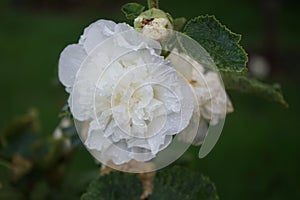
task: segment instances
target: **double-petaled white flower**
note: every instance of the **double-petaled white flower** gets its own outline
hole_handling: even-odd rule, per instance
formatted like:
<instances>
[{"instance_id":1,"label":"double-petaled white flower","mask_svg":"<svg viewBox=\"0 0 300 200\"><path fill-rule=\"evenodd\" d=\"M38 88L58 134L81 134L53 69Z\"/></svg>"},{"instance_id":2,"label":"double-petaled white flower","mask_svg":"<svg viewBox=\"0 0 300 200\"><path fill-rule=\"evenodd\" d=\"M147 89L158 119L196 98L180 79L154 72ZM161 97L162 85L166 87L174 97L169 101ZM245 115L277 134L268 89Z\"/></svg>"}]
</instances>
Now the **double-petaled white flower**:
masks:
<instances>
[{"instance_id":1,"label":"double-petaled white flower","mask_svg":"<svg viewBox=\"0 0 300 200\"><path fill-rule=\"evenodd\" d=\"M155 158L157 154L170 145L176 134L183 141L195 144L201 144L207 133L208 126L217 124L219 120L225 118L226 113L232 111L232 107L224 89L219 75L211 71L207 71L197 62L187 55L179 52L175 49L166 59L161 56L161 44L150 34L143 34L124 23L117 24L107 20L99 20L86 28L78 43L67 46L61 54L59 62L59 78L70 95L68 103L74 118L80 125L78 131L85 145L93 155L103 163L111 161L117 165L134 160L144 162ZM155 18L150 24L155 30Z\"/></svg>"},{"instance_id":2,"label":"double-petaled white flower","mask_svg":"<svg viewBox=\"0 0 300 200\"><path fill-rule=\"evenodd\" d=\"M190 87L170 63L160 56L161 48L159 43L143 35L124 23L116 24L112 21L100 20L86 28L78 43L66 47L61 54L59 62L59 78L70 94L69 105L75 119L88 125L87 131L80 130L81 137L92 154L103 162L112 161L116 164L126 163L133 159L140 161L148 161L155 157L157 153L164 149L171 143L173 135L178 134L188 126L194 109L194 100L192 91Z\"/></svg>"}]
</instances>

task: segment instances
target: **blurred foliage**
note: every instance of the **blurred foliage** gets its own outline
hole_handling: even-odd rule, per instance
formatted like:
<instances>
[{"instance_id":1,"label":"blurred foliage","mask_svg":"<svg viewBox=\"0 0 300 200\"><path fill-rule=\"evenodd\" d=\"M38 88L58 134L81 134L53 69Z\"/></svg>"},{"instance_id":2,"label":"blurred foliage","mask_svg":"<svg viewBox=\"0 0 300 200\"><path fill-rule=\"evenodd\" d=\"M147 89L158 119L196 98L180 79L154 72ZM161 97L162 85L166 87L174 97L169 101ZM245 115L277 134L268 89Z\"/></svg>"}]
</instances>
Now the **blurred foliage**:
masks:
<instances>
[{"instance_id":1,"label":"blurred foliage","mask_svg":"<svg viewBox=\"0 0 300 200\"><path fill-rule=\"evenodd\" d=\"M74 152L80 143L74 126L71 121L65 118L62 122L56 129L53 135L50 135L46 138L41 137L37 111L33 110L26 115L17 117L1 132L0 161L1 172L0 175L0 199L44 199L63 199L68 198L75 194L69 193L60 193L64 196L57 195L56 192L61 191L63 187L63 183L66 173Z\"/></svg>"}]
</instances>

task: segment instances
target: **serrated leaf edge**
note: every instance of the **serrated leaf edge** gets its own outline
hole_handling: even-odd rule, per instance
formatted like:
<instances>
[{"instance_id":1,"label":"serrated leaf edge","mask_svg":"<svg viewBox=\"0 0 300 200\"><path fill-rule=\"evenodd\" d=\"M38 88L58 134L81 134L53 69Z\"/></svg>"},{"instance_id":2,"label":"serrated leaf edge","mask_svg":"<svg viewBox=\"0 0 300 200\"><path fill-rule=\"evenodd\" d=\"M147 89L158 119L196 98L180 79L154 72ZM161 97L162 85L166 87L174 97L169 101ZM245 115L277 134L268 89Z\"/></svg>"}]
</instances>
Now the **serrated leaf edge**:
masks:
<instances>
[{"instance_id":1,"label":"serrated leaf edge","mask_svg":"<svg viewBox=\"0 0 300 200\"><path fill-rule=\"evenodd\" d=\"M248 61L248 55L244 48L238 43L242 40L242 35L233 32L220 22L215 16L216 15L210 15L206 14L208 15L203 15L195 17L187 22L184 28L184 34L188 35L185 31L188 26L193 23L197 22L197 20L206 19L211 19L215 20L218 25L230 34L231 34L237 37L238 39L234 43L241 51L246 58L244 63L245 67L243 69L235 71L236 72L240 73L244 73L248 71L246 65ZM226 69L220 69L221 71L226 72L232 72L232 70Z\"/></svg>"}]
</instances>

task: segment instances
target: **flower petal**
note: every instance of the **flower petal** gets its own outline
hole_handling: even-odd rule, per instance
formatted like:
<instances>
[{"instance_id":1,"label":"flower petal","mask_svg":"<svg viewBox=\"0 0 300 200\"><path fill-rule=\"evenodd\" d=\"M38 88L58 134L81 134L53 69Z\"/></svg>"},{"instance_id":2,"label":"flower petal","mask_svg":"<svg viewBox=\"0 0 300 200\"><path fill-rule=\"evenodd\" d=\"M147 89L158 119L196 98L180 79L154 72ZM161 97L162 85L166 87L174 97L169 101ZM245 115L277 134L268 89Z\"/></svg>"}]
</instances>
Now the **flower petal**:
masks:
<instances>
[{"instance_id":1,"label":"flower petal","mask_svg":"<svg viewBox=\"0 0 300 200\"><path fill-rule=\"evenodd\" d=\"M58 73L59 79L62 83L64 85L68 88L72 87L74 83L76 75L82 63L87 56L86 52L85 51L81 45L76 44L72 44L72 45L67 46L62 52L60 56Z\"/></svg>"},{"instance_id":2,"label":"flower petal","mask_svg":"<svg viewBox=\"0 0 300 200\"><path fill-rule=\"evenodd\" d=\"M110 37L115 33L115 29L116 23L112 21L108 20L98 20L90 25L86 28L85 28L84 32L79 41L79 44L82 44L84 47L87 53L89 53L96 47L105 40ZM128 29L126 30L130 30L130 26L127 25Z\"/></svg>"}]
</instances>

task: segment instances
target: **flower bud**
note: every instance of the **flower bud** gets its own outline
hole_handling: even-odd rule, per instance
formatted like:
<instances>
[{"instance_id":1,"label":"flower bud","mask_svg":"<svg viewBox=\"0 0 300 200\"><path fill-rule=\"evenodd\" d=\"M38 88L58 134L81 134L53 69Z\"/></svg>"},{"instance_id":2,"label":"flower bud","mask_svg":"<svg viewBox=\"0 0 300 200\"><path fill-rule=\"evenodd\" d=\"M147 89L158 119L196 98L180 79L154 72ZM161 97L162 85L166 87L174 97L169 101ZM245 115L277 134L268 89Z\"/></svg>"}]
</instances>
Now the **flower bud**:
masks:
<instances>
[{"instance_id":1,"label":"flower bud","mask_svg":"<svg viewBox=\"0 0 300 200\"><path fill-rule=\"evenodd\" d=\"M173 20L171 16L167 13L166 13L161 10L154 8L151 9L144 12L139 16L135 19L134 24L135 29L141 32L145 35L155 40L160 41L166 38L167 37L169 32L168 29L173 29L173 25L172 24Z\"/></svg>"}]
</instances>

